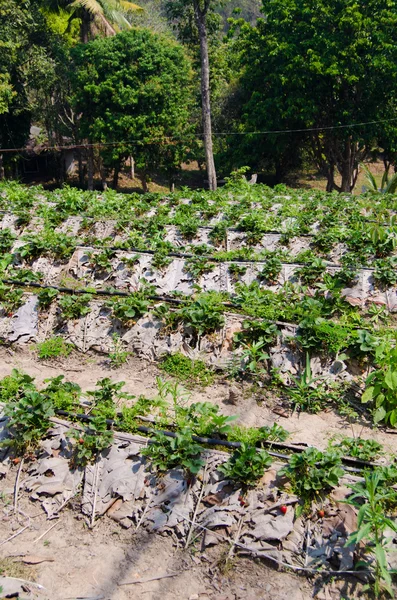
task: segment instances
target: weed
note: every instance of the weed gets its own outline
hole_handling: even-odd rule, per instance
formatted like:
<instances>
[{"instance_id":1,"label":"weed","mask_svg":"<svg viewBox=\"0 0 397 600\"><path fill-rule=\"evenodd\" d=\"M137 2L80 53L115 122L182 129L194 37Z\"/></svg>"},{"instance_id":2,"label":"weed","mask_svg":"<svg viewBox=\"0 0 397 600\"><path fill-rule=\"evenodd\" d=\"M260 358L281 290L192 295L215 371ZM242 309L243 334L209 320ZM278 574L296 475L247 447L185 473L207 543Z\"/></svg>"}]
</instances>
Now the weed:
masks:
<instances>
[{"instance_id":1,"label":"weed","mask_svg":"<svg viewBox=\"0 0 397 600\"><path fill-rule=\"evenodd\" d=\"M179 380L179 381L193 385L207 386L212 384L214 379L214 375L212 371L208 369L203 361L199 360L193 360L185 356L179 352L172 354L168 354L161 360L160 367L163 371Z\"/></svg>"},{"instance_id":2,"label":"weed","mask_svg":"<svg viewBox=\"0 0 397 600\"><path fill-rule=\"evenodd\" d=\"M127 360L130 353L123 349L123 343L119 335L113 334L112 338L113 344L113 349L109 353L109 358L111 367L116 369L120 367L125 364Z\"/></svg>"},{"instance_id":3,"label":"weed","mask_svg":"<svg viewBox=\"0 0 397 600\"><path fill-rule=\"evenodd\" d=\"M385 511L389 503L396 503L396 491L392 488L386 488L382 483L382 472L376 471L364 474L364 481L360 481L350 486L353 492L346 502L358 509L357 522L358 530L349 536L347 545L365 543L365 553L373 556L373 568L374 580L373 591L377 599L385 592L393 599L395 595L392 586L391 573L389 569L386 550L388 541L385 535L386 529L397 532L397 526L394 521L386 516ZM357 566L363 566L368 563L360 562Z\"/></svg>"},{"instance_id":4,"label":"weed","mask_svg":"<svg viewBox=\"0 0 397 600\"><path fill-rule=\"evenodd\" d=\"M265 426L259 428L251 427L246 427L237 425L233 425L227 435L227 439L230 441L234 441L241 442L247 445L256 446L261 442L266 441L273 441L282 442L286 440L289 434L283 427L275 423L271 427Z\"/></svg>"},{"instance_id":5,"label":"weed","mask_svg":"<svg viewBox=\"0 0 397 600\"><path fill-rule=\"evenodd\" d=\"M68 343L60 336L54 337L39 343L37 343L36 348L39 359L44 360L60 357L67 357L71 353L73 349L73 345Z\"/></svg>"}]
</instances>

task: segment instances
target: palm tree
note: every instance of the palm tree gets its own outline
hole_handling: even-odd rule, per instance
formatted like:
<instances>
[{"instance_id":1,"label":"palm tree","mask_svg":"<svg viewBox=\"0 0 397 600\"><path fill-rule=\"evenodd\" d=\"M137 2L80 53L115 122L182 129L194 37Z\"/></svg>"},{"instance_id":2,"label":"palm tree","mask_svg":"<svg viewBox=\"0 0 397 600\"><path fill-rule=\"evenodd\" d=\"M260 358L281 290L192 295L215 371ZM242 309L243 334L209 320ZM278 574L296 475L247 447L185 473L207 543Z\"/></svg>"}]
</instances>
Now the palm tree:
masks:
<instances>
[{"instance_id":1,"label":"palm tree","mask_svg":"<svg viewBox=\"0 0 397 600\"><path fill-rule=\"evenodd\" d=\"M80 39L84 44L94 37L96 29L104 31L105 35L114 35L116 31L115 27L119 29L130 26L127 16L128 12L142 10L138 5L126 0L43 0L43 4L48 10L57 12L62 8L70 13L69 23L76 19L80 19Z\"/></svg>"}]
</instances>

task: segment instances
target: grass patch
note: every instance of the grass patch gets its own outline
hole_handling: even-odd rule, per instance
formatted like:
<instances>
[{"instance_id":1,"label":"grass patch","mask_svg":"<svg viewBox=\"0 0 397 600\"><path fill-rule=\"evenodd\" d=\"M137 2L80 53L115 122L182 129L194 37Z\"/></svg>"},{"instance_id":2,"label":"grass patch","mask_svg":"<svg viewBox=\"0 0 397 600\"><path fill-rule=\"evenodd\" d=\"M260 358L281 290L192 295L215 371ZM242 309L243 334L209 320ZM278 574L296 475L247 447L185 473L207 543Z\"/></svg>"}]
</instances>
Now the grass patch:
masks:
<instances>
[{"instance_id":1,"label":"grass patch","mask_svg":"<svg viewBox=\"0 0 397 600\"><path fill-rule=\"evenodd\" d=\"M160 364L160 369L166 373L174 377L179 381L186 383L184 384L207 386L213 383L214 379L214 373L209 369L202 360L193 360L185 356L179 352L176 353L168 355L163 358Z\"/></svg>"},{"instance_id":2,"label":"grass patch","mask_svg":"<svg viewBox=\"0 0 397 600\"><path fill-rule=\"evenodd\" d=\"M60 356L65 357L69 356L73 349L73 346L65 341L62 337L57 336L49 339L36 345L36 349L38 354L38 358L43 360L48 359L60 357Z\"/></svg>"}]
</instances>

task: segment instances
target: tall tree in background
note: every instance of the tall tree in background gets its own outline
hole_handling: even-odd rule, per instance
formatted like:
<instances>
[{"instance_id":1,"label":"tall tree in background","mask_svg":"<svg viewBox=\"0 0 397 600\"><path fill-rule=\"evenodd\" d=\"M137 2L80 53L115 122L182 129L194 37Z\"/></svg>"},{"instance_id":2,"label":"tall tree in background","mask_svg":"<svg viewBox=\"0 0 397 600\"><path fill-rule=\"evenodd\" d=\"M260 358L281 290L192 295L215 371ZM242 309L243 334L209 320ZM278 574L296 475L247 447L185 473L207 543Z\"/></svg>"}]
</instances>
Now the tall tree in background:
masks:
<instances>
[{"instance_id":1,"label":"tall tree in background","mask_svg":"<svg viewBox=\"0 0 397 600\"><path fill-rule=\"evenodd\" d=\"M214 0L169 0L166 4L166 8L170 18L186 24L186 13L193 11L194 19L198 34L200 48L201 70L201 91L202 123L205 153L209 189L216 190L217 186L217 179L214 159L213 144L211 110L210 81L210 71L208 41L208 17L215 4Z\"/></svg>"},{"instance_id":2,"label":"tall tree in background","mask_svg":"<svg viewBox=\"0 0 397 600\"><path fill-rule=\"evenodd\" d=\"M350 124L382 120L393 117L397 82L397 1L369 0L362 2L351 0L283 0L263 0L263 9L266 19L259 19L255 28L242 23L240 42L242 73L240 84L242 102L238 127L240 131L294 129L318 129L306 134L302 142L308 146L317 165L327 178L327 190L352 191L356 182L359 162L367 157L376 143L382 126L374 124L363 127L349 127ZM257 135L255 151L260 154L260 146L272 148L271 135L262 139ZM285 144L286 136L274 136L277 145ZM340 179L340 184L335 181L336 174Z\"/></svg>"}]
</instances>

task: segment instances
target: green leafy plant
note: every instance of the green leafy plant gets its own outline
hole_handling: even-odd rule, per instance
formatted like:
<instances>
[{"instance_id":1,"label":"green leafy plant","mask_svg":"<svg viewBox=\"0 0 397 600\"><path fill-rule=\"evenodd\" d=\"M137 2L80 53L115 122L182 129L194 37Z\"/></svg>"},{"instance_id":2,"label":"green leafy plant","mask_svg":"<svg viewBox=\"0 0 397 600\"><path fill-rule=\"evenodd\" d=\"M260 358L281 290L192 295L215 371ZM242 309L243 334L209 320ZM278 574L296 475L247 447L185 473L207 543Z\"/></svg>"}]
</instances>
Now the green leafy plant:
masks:
<instances>
[{"instance_id":1,"label":"green leafy plant","mask_svg":"<svg viewBox=\"0 0 397 600\"><path fill-rule=\"evenodd\" d=\"M330 448L332 451L339 452L343 455L349 456L365 461L375 461L383 452L383 446L374 440L370 439L364 439L359 437L355 438L342 437L335 440L330 444Z\"/></svg>"},{"instance_id":2,"label":"green leafy plant","mask_svg":"<svg viewBox=\"0 0 397 600\"><path fill-rule=\"evenodd\" d=\"M112 260L116 255L116 251L110 248L104 248L101 252L97 253L93 252L89 252L88 255L91 264L96 270L101 271L107 272L111 271L112 267Z\"/></svg>"},{"instance_id":3,"label":"green leafy plant","mask_svg":"<svg viewBox=\"0 0 397 600\"><path fill-rule=\"evenodd\" d=\"M0 307L4 312L8 316L12 316L15 311L23 304L23 297L24 293L22 289L14 288L10 286L5 285L0 282Z\"/></svg>"},{"instance_id":4,"label":"green leafy plant","mask_svg":"<svg viewBox=\"0 0 397 600\"><path fill-rule=\"evenodd\" d=\"M303 503L298 509L298 514L308 509L312 500L319 499L325 494L338 485L339 479L343 474L343 470L341 467L341 461L340 454L335 452L322 452L313 447L311 447L298 454L294 454L289 460L288 464L279 471L279 474L285 476L289 479L293 492L297 494L301 499Z\"/></svg>"},{"instance_id":5,"label":"green leafy plant","mask_svg":"<svg viewBox=\"0 0 397 600\"><path fill-rule=\"evenodd\" d=\"M51 305L53 300L57 297L59 293L57 289L53 288L46 288L41 290L38 294L38 296L39 306L46 309L47 308Z\"/></svg>"},{"instance_id":6,"label":"green leafy plant","mask_svg":"<svg viewBox=\"0 0 397 600\"><path fill-rule=\"evenodd\" d=\"M149 446L141 452L150 459L155 469L161 473L173 468L182 467L187 473L189 477L198 473L204 464L203 460L200 456L203 450L201 446L192 440L192 431L187 427L175 433L175 437L168 437L162 432L156 432Z\"/></svg>"},{"instance_id":7,"label":"green leafy plant","mask_svg":"<svg viewBox=\"0 0 397 600\"><path fill-rule=\"evenodd\" d=\"M222 472L227 478L241 483L246 486L254 486L259 479L263 476L265 471L271 464L272 460L268 453L262 449L258 451L256 448L248 446L243 442L240 448L235 451L230 459L225 463L219 466L218 470Z\"/></svg>"},{"instance_id":8,"label":"green leafy plant","mask_svg":"<svg viewBox=\"0 0 397 600\"><path fill-rule=\"evenodd\" d=\"M232 278L232 280L236 281L247 272L247 266L236 263L230 263L228 267L229 272Z\"/></svg>"},{"instance_id":9,"label":"green leafy plant","mask_svg":"<svg viewBox=\"0 0 397 600\"><path fill-rule=\"evenodd\" d=\"M8 420L8 425L11 435L10 439L5 440L4 444L12 446L17 454L24 454L35 450L39 443L46 433L50 426L50 419L54 414L54 409L51 401L42 394L31 388L29 381L29 386L22 389L17 397L8 401L5 405L4 409L4 413Z\"/></svg>"},{"instance_id":10,"label":"green leafy plant","mask_svg":"<svg viewBox=\"0 0 397 600\"><path fill-rule=\"evenodd\" d=\"M366 387L361 399L362 403L371 403L373 414L373 419L375 423L384 422L394 427L397 423L397 349L391 347L386 344L382 344L376 348L375 355L375 360L379 364L379 368L371 373L366 380Z\"/></svg>"},{"instance_id":11,"label":"green leafy plant","mask_svg":"<svg viewBox=\"0 0 397 600\"><path fill-rule=\"evenodd\" d=\"M113 315L122 322L125 323L132 321L136 322L140 318L146 314L151 304L146 290L141 290L131 293L127 298L118 298L108 301L107 304L112 310Z\"/></svg>"},{"instance_id":12,"label":"green leafy plant","mask_svg":"<svg viewBox=\"0 0 397 600\"><path fill-rule=\"evenodd\" d=\"M92 299L92 295L87 293L88 294L68 295L63 295L59 300L58 305L61 311L61 315L64 320L73 319L77 319L87 315L90 311L89 303Z\"/></svg>"},{"instance_id":13,"label":"green leafy plant","mask_svg":"<svg viewBox=\"0 0 397 600\"><path fill-rule=\"evenodd\" d=\"M177 311L177 316L182 319L185 325L193 330L193 332L200 336L207 333L210 333L222 327L224 323L224 319L223 312L224 308L219 299L217 293L209 292L200 295L186 306Z\"/></svg>"},{"instance_id":14,"label":"green leafy plant","mask_svg":"<svg viewBox=\"0 0 397 600\"><path fill-rule=\"evenodd\" d=\"M385 258L376 260L374 263L374 269L373 276L375 281L380 284L384 286L394 286L397 282L397 257L387 257Z\"/></svg>"},{"instance_id":15,"label":"green leafy plant","mask_svg":"<svg viewBox=\"0 0 397 600\"><path fill-rule=\"evenodd\" d=\"M84 431L77 429L70 429L67 434L67 437L75 440L73 462L76 467L84 467L89 463L94 461L102 451L106 450L113 442L114 435L112 431L108 429L106 418L102 415L96 415L90 420L89 425Z\"/></svg>"},{"instance_id":16,"label":"green leafy plant","mask_svg":"<svg viewBox=\"0 0 397 600\"><path fill-rule=\"evenodd\" d=\"M271 441L283 442L288 438L289 434L283 427L275 423L271 426L263 426L258 428L252 427L248 427L237 425L233 425L227 435L227 439L230 441L235 441L243 443L250 446L256 446L262 442L266 441L273 442Z\"/></svg>"},{"instance_id":17,"label":"green leafy plant","mask_svg":"<svg viewBox=\"0 0 397 600\"><path fill-rule=\"evenodd\" d=\"M231 429L230 425L238 416L228 416L220 414L218 406L208 402L202 402L194 403L189 406L181 406L179 402L174 403L175 419L179 428L184 429L188 426L194 434L200 436L219 436L227 435Z\"/></svg>"},{"instance_id":18,"label":"green leafy plant","mask_svg":"<svg viewBox=\"0 0 397 600\"><path fill-rule=\"evenodd\" d=\"M113 348L109 352L109 358L111 367L116 369L120 367L125 364L128 359L130 353L124 349L123 343L118 334L113 334L112 338L113 344Z\"/></svg>"},{"instance_id":19,"label":"green leafy plant","mask_svg":"<svg viewBox=\"0 0 397 600\"><path fill-rule=\"evenodd\" d=\"M69 412L73 412L78 408L81 395L81 389L79 385L72 382L64 381L64 375L60 375L43 381L48 384L42 392L47 398L49 398L55 409L60 410L64 410Z\"/></svg>"},{"instance_id":20,"label":"green leafy plant","mask_svg":"<svg viewBox=\"0 0 397 600\"><path fill-rule=\"evenodd\" d=\"M207 367L203 361L199 360L193 360L178 352L173 354L169 354L163 357L160 363L160 367L163 371L179 380L179 381L193 385L207 386L213 383L214 375L212 371Z\"/></svg>"},{"instance_id":21,"label":"green leafy plant","mask_svg":"<svg viewBox=\"0 0 397 600\"><path fill-rule=\"evenodd\" d=\"M386 511L389 504L397 502L397 495L395 489L383 486L382 475L380 471L376 470L372 472L364 474L364 481L360 481L350 486L353 492L345 502L357 508L357 530L348 537L347 545L365 543L365 554L372 556L373 561L372 565L368 565L366 561L358 563L357 567L368 566L373 567L374 584L373 589L376 598L380 598L386 592L392 599L396 595L393 590L391 572L389 568L387 556L387 544L386 529L397 532L397 526L394 520L386 516Z\"/></svg>"},{"instance_id":22,"label":"green leafy plant","mask_svg":"<svg viewBox=\"0 0 397 600\"><path fill-rule=\"evenodd\" d=\"M312 262L305 265L298 270L298 274L301 281L308 285L311 285L320 279L324 273L326 269L326 263L320 258L314 258Z\"/></svg>"},{"instance_id":23,"label":"green leafy plant","mask_svg":"<svg viewBox=\"0 0 397 600\"><path fill-rule=\"evenodd\" d=\"M39 343L37 343L36 348L39 360L45 360L60 357L60 356L65 357L69 356L73 349L73 345L66 342L61 336L56 336Z\"/></svg>"},{"instance_id":24,"label":"green leafy plant","mask_svg":"<svg viewBox=\"0 0 397 600\"><path fill-rule=\"evenodd\" d=\"M282 269L282 262L278 257L274 256L268 258L260 273L259 274L259 278L264 280L272 284L276 283Z\"/></svg>"}]
</instances>

